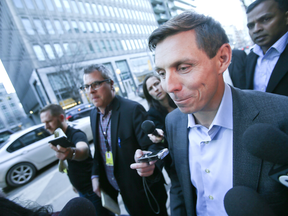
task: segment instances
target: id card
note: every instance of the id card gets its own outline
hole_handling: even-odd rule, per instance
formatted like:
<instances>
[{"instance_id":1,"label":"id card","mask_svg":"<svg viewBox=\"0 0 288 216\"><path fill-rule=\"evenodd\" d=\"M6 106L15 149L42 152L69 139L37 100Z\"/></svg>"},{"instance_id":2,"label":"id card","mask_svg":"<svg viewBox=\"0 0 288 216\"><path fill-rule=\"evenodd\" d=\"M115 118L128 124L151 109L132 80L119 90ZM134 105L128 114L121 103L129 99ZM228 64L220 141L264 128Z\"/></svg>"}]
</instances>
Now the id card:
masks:
<instances>
[{"instance_id":1,"label":"id card","mask_svg":"<svg viewBox=\"0 0 288 216\"><path fill-rule=\"evenodd\" d=\"M110 151L107 152L107 150L105 154L106 160L106 165L109 166L113 166L113 159L112 152Z\"/></svg>"}]
</instances>

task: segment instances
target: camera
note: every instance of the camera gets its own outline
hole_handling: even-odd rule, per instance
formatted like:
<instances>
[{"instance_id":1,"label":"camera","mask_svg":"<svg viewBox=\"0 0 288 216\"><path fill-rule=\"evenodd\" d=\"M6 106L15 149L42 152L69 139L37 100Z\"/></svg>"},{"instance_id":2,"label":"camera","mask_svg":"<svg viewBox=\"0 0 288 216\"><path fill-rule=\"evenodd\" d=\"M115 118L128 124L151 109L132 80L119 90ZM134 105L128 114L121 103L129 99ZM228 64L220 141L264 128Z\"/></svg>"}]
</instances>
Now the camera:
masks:
<instances>
[{"instance_id":1,"label":"camera","mask_svg":"<svg viewBox=\"0 0 288 216\"><path fill-rule=\"evenodd\" d=\"M156 154L151 153L153 152L147 153L143 155L139 158L138 158L137 162L139 163L143 163L144 162L149 163L150 161L154 161L160 159L162 160L169 152L170 151L166 148L165 148L161 150Z\"/></svg>"}]
</instances>

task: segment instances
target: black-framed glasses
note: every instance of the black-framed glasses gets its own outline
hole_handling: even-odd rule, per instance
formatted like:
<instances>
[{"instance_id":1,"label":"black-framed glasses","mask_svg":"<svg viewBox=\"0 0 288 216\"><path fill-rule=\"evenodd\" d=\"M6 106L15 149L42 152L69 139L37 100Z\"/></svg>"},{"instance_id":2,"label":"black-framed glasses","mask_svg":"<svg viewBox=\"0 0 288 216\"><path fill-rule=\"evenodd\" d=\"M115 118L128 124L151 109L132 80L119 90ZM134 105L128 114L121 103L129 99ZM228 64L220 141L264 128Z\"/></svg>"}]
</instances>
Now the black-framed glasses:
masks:
<instances>
[{"instance_id":1,"label":"black-framed glasses","mask_svg":"<svg viewBox=\"0 0 288 216\"><path fill-rule=\"evenodd\" d=\"M100 88L102 83L107 82L109 83L110 81L110 79L106 79L101 81L96 81L92 83L89 85L87 84L80 87L81 90L89 91L89 87L90 87L95 90L99 89Z\"/></svg>"}]
</instances>

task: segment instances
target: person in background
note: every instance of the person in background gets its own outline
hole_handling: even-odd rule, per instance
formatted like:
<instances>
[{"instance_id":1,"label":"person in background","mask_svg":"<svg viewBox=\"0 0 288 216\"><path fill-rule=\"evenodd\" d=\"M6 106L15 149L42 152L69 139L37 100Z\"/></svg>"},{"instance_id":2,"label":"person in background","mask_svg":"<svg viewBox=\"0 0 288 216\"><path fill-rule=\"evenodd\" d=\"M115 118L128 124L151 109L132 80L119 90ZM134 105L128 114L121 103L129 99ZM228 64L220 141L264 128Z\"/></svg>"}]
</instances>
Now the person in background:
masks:
<instances>
[{"instance_id":1,"label":"person in background","mask_svg":"<svg viewBox=\"0 0 288 216\"><path fill-rule=\"evenodd\" d=\"M250 36L255 45L251 52L248 54L246 66L246 88L288 96L288 31L288 0L257 0L248 6L246 13L247 15L247 25Z\"/></svg>"},{"instance_id":2,"label":"person in background","mask_svg":"<svg viewBox=\"0 0 288 216\"><path fill-rule=\"evenodd\" d=\"M149 106L148 115L148 120L153 121L158 132L163 137L159 137L148 135L153 143L158 143L163 148L168 148L168 144L166 139L164 137L165 131L165 121L166 115L172 111L177 107L173 101L167 93L162 89L161 82L159 76L150 74L146 76L143 82L143 92ZM169 170L171 163L171 158L169 154L165 158L165 168L169 176Z\"/></svg>"},{"instance_id":3,"label":"person in background","mask_svg":"<svg viewBox=\"0 0 288 216\"><path fill-rule=\"evenodd\" d=\"M172 161L170 172L171 185L170 194L170 202L171 216L200 216L205 215L218 216L227 215L223 202L225 195L232 187L241 186L249 187L259 194L276 215L288 215L287 205L288 201L288 188L269 177L268 173L273 168L274 164L255 156L247 150L243 136L244 132L252 125L259 123L265 123L277 128L282 128L287 135L288 131L288 98L284 96L249 90L244 91L230 86L223 81L223 73L230 64L232 53L228 38L224 30L219 23L212 18L192 11L186 11L168 21L153 31L149 38L149 46L151 50L155 50L155 69L161 79L161 84L164 91L168 92L170 96L178 107L166 116L166 126L167 138ZM130 168L137 169L139 176L150 176L153 172L150 164L142 163L133 163ZM135 162L139 154L139 149L135 153Z\"/></svg>"},{"instance_id":4,"label":"person in background","mask_svg":"<svg viewBox=\"0 0 288 216\"><path fill-rule=\"evenodd\" d=\"M84 78L83 76L84 85L80 88L86 91L95 107L91 112L90 118L94 141L95 150L94 159L94 164L91 177L93 186L93 190L99 197L102 190L117 202L117 197L120 192L127 211L131 216L147 216L160 215L167 216L166 204L167 194L164 185L164 178L160 169L155 169L155 175L160 175L160 178L152 182L147 181L149 188L159 205L158 209L152 197L147 198L145 193L147 189L144 189L143 184L144 180L138 175L136 171L130 169L130 165L134 160L134 152L139 148L153 151L153 144L142 130L141 125L147 118L147 114L143 106L136 102L115 95L114 82L109 71L104 65L98 64L87 66L84 70ZM151 164L151 168L155 168L155 164ZM159 214L155 213L159 211Z\"/></svg>"},{"instance_id":5,"label":"person in background","mask_svg":"<svg viewBox=\"0 0 288 216\"><path fill-rule=\"evenodd\" d=\"M41 122L45 123L45 127L52 135L57 128L61 128L66 135L68 140L76 147L71 147L65 148L60 146L60 142L56 147L51 144L50 143L50 147L56 152L56 157L61 160L67 160L68 164L68 176L71 183L74 188L78 192L80 197L84 197L91 201L94 205L98 216L114 215L109 211L102 206L100 197L97 196L93 191L90 176L91 178L91 170L93 165L93 161L88 143L87 137L85 133L79 129L75 129L67 124L66 119L65 113L61 106L57 104L49 104L43 108L40 112L40 116Z\"/></svg>"}]
</instances>

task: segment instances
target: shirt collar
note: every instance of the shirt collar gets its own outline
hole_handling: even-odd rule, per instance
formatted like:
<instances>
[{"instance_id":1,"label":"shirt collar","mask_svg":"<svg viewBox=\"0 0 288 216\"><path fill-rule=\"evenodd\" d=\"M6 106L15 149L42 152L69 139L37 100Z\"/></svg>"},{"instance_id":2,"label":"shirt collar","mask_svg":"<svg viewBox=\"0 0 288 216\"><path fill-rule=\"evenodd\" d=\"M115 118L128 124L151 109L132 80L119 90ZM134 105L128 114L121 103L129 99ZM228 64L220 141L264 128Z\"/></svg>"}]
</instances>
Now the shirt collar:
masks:
<instances>
[{"instance_id":1,"label":"shirt collar","mask_svg":"<svg viewBox=\"0 0 288 216\"><path fill-rule=\"evenodd\" d=\"M233 111L232 94L231 89L229 85L225 83L225 87L224 92L219 108L213 121L209 128L209 131L214 125L217 126L224 127L229 129L233 129ZM195 123L195 118L194 120L193 114L188 114L188 128L191 127L191 128L197 126Z\"/></svg>"},{"instance_id":2,"label":"shirt collar","mask_svg":"<svg viewBox=\"0 0 288 216\"><path fill-rule=\"evenodd\" d=\"M103 115L97 106L97 113L101 115L105 116L112 110L115 99L115 96L110 103L111 104L107 104L109 105L105 108L105 111Z\"/></svg>"},{"instance_id":3,"label":"shirt collar","mask_svg":"<svg viewBox=\"0 0 288 216\"><path fill-rule=\"evenodd\" d=\"M280 55L284 50L286 47L288 43L288 32L287 32L278 40L268 49L266 53L267 53L272 49L276 50ZM264 56L263 52L260 46L256 44L255 45L253 49L253 52L259 56Z\"/></svg>"}]
</instances>

